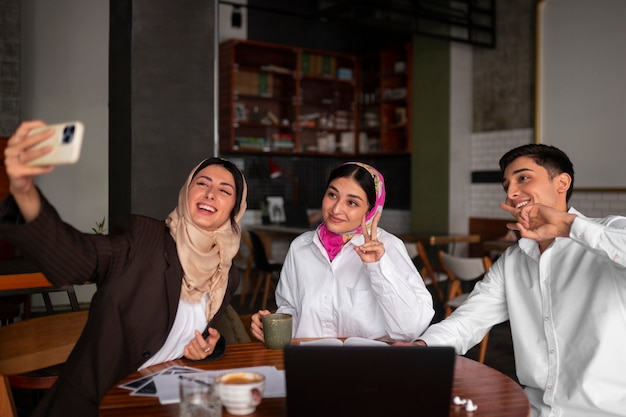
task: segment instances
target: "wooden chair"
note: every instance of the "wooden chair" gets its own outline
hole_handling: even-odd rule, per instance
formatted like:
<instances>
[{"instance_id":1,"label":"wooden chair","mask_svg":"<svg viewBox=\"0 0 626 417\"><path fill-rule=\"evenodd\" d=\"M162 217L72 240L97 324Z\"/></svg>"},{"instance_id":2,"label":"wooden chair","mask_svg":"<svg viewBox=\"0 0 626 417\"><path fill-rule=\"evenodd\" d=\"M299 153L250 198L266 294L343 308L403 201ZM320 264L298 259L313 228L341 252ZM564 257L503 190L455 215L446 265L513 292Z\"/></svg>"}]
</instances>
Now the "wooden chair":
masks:
<instances>
[{"instance_id":1,"label":"wooden chair","mask_svg":"<svg viewBox=\"0 0 626 417\"><path fill-rule=\"evenodd\" d=\"M240 315L240 318L242 323L246 330L251 341L255 341L256 339L251 330L252 314L242 314L244 315Z\"/></svg>"},{"instance_id":2,"label":"wooden chair","mask_svg":"<svg viewBox=\"0 0 626 417\"><path fill-rule=\"evenodd\" d=\"M245 323L232 305L229 304L219 321L212 326L219 331L221 335L225 338L227 345L250 342L251 340L249 333L249 322Z\"/></svg>"},{"instance_id":3,"label":"wooden chair","mask_svg":"<svg viewBox=\"0 0 626 417\"><path fill-rule=\"evenodd\" d=\"M448 276L443 272L435 270L431 263L427 253L423 244L419 241L415 243L411 242L405 242L405 246L411 259L418 257L421 263L421 266L419 272L426 286L432 286L440 303L444 303L444 299L443 292L438 283L448 280Z\"/></svg>"},{"instance_id":4,"label":"wooden chair","mask_svg":"<svg viewBox=\"0 0 626 417\"><path fill-rule=\"evenodd\" d=\"M10 296L8 297L0 297L0 326L4 326L12 323L16 318L20 316L21 312L21 308L20 306L26 303L27 297L25 296Z\"/></svg>"},{"instance_id":5,"label":"wooden chair","mask_svg":"<svg viewBox=\"0 0 626 417\"><path fill-rule=\"evenodd\" d=\"M416 244L417 253L422 263L422 268L420 272L426 285L432 285L441 303L444 303L444 296L439 283L448 280L448 275L435 269L432 265L425 248L423 244L419 240Z\"/></svg>"},{"instance_id":6,"label":"wooden chair","mask_svg":"<svg viewBox=\"0 0 626 417\"><path fill-rule=\"evenodd\" d=\"M464 292L463 283L482 279L485 273L491 266L491 261L487 256L481 257L463 257L452 255L440 250L438 254L441 267L447 274L450 281L448 297L444 307L446 317L450 315L454 309L458 308L468 297L468 292ZM481 342L479 357L479 362L484 363L488 341L489 333L487 333Z\"/></svg>"},{"instance_id":7,"label":"wooden chair","mask_svg":"<svg viewBox=\"0 0 626 417\"><path fill-rule=\"evenodd\" d=\"M251 278L256 272L254 269L253 246L248 232L244 231L242 234L242 242L246 249L245 255L240 252L241 256L245 259L244 272L244 278L241 285L240 305L243 305L245 297L247 293Z\"/></svg>"},{"instance_id":8,"label":"wooden chair","mask_svg":"<svg viewBox=\"0 0 626 417\"><path fill-rule=\"evenodd\" d=\"M269 260L266 254L265 247L259 235L250 229L249 234L252 245L252 250L255 267L259 276L251 299L250 308L254 306L261 285L264 284L264 291L261 309L267 309L267 301L270 289L270 285L272 285L272 280L275 275L278 280L278 275L282 268L283 264L279 262L274 262Z\"/></svg>"}]
</instances>

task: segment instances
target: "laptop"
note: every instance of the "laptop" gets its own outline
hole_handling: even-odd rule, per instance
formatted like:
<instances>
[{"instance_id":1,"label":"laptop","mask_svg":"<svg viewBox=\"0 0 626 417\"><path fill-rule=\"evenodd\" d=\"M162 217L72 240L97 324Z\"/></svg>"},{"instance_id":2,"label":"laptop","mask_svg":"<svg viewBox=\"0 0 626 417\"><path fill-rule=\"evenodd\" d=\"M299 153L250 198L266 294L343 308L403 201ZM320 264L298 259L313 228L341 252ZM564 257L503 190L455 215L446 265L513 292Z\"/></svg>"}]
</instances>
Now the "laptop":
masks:
<instances>
[{"instance_id":1,"label":"laptop","mask_svg":"<svg viewBox=\"0 0 626 417\"><path fill-rule=\"evenodd\" d=\"M422 348L393 346L303 346L291 345L284 348L284 362L285 366L287 417L345 417L349 416L370 417L392 416L397 417L449 417L455 360L456 356L453 347L426 347Z\"/></svg>"}]
</instances>

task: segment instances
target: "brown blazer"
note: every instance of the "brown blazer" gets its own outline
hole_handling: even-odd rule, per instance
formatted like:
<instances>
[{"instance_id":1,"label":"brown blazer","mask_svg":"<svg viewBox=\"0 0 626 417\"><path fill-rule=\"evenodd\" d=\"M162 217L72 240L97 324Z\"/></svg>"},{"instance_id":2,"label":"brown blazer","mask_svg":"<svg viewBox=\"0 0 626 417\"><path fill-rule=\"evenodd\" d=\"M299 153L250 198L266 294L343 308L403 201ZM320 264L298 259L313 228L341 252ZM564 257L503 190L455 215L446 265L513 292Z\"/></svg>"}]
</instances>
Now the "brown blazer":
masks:
<instances>
[{"instance_id":1,"label":"brown blazer","mask_svg":"<svg viewBox=\"0 0 626 417\"><path fill-rule=\"evenodd\" d=\"M92 299L87 324L68 360L58 381L46 394L35 411L34 416L97 416L99 402L108 390L123 377L136 370L163 345L173 324L179 301L183 271L177 256L175 244L164 221L140 216L131 216L120 226L106 235L83 234L62 221L55 210L42 195L42 213L32 222L18 225L19 211L10 195L0 205L0 238L10 240L27 256L39 265L48 279L56 285L81 284L89 281L97 284L97 290ZM230 272L228 287L221 308L208 326L219 320L239 282L238 274L233 266ZM224 341L220 340L220 348L209 359L220 357L224 350Z\"/></svg>"}]
</instances>

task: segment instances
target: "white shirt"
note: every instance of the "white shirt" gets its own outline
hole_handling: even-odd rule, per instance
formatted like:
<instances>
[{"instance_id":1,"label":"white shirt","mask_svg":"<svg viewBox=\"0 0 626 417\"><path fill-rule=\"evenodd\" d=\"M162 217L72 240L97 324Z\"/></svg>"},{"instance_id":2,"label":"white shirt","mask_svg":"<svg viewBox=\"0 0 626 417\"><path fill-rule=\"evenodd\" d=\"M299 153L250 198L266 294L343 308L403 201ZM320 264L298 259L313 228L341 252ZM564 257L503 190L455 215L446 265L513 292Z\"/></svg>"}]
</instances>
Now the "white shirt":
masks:
<instances>
[{"instance_id":1,"label":"white shirt","mask_svg":"<svg viewBox=\"0 0 626 417\"><path fill-rule=\"evenodd\" d=\"M207 295L204 295L198 303L192 303L180 300L172 328L163 346L138 369L140 370L149 366L160 363L181 358L183 356L185 346L190 343L195 336L194 330L197 330L202 333L206 328L207 324L206 315L206 311Z\"/></svg>"},{"instance_id":2,"label":"white shirt","mask_svg":"<svg viewBox=\"0 0 626 417\"><path fill-rule=\"evenodd\" d=\"M331 262L315 230L302 234L291 243L282 270L276 293L277 312L293 314L293 338L316 337L343 337L358 336L372 339L383 338L408 341L417 338L429 325L433 316L432 297L407 253L404 243L393 235L378 227L377 239L385 245L385 253L379 262L363 263L353 247L364 244L363 235L354 236Z\"/></svg>"},{"instance_id":3,"label":"white shirt","mask_svg":"<svg viewBox=\"0 0 626 417\"><path fill-rule=\"evenodd\" d=\"M626 218L618 216L596 219L587 218L571 208L569 212L579 216L573 221L569 238L557 238L541 255L536 241L521 238L519 244L508 249L494 264L463 305L445 320L429 328L420 338L431 346L452 345L460 355L479 342L492 325L510 320L516 365L517 375L530 400L532 416L551 417L626 416L626 229Z\"/></svg>"}]
</instances>

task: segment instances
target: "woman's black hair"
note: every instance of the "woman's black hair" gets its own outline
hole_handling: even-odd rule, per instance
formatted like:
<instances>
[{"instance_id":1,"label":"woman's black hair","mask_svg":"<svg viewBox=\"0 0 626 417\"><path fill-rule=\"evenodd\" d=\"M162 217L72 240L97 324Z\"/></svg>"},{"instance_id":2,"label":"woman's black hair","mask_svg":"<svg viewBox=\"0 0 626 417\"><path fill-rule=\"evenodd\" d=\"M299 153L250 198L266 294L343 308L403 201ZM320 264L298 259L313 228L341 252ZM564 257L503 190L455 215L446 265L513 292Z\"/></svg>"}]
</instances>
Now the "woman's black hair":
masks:
<instances>
[{"instance_id":1,"label":"woman's black hair","mask_svg":"<svg viewBox=\"0 0 626 417\"><path fill-rule=\"evenodd\" d=\"M216 157L211 157L203 161L194 172L192 176L192 179L203 169L211 165L219 165L223 167L232 174L235 182L235 193L236 199L234 207L229 216L233 230L237 232L240 230L236 223L235 218L240 211L243 197L244 180L243 175L237 166L229 160Z\"/></svg>"},{"instance_id":2,"label":"woman's black hair","mask_svg":"<svg viewBox=\"0 0 626 417\"><path fill-rule=\"evenodd\" d=\"M353 178L360 186L366 194L369 206L368 212L374 207L376 200L376 190L374 178L368 170L356 164L352 164L343 164L335 168L330 174L327 183L327 188L334 179L341 178Z\"/></svg>"}]
</instances>

